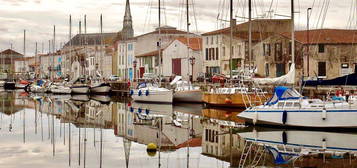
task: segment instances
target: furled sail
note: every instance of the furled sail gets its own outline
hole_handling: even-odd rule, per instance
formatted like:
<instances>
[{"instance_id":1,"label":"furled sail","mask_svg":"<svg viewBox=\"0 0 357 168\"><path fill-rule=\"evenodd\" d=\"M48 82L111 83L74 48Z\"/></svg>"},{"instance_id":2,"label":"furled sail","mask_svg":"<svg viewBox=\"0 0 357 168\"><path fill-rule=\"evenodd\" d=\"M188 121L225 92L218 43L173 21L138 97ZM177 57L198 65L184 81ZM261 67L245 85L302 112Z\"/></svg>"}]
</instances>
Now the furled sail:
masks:
<instances>
[{"instance_id":1,"label":"furled sail","mask_svg":"<svg viewBox=\"0 0 357 168\"><path fill-rule=\"evenodd\" d=\"M253 78L253 81L257 84L268 85L266 84L276 85L293 84L295 83L295 65L296 64L292 63L290 69L288 73L280 77L274 78Z\"/></svg>"}]
</instances>

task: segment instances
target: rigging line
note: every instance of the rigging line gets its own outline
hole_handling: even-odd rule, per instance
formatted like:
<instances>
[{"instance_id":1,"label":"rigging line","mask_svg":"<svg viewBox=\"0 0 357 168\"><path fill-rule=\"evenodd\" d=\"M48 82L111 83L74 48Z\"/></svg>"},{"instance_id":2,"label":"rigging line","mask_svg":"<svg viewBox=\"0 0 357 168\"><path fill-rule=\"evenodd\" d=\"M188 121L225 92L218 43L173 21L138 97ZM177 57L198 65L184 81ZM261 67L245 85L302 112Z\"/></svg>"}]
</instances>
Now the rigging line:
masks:
<instances>
[{"instance_id":1,"label":"rigging line","mask_svg":"<svg viewBox=\"0 0 357 168\"><path fill-rule=\"evenodd\" d=\"M272 5L273 7L274 0L271 0L271 1L268 12L268 18L271 19L272 18L272 14L274 14L269 12L272 12Z\"/></svg>"},{"instance_id":2,"label":"rigging line","mask_svg":"<svg viewBox=\"0 0 357 168\"><path fill-rule=\"evenodd\" d=\"M195 24L196 32L197 33L199 33L198 28L197 19L195 5L196 4L195 0L192 0L192 4L193 14ZM200 43L199 44L200 46Z\"/></svg>"}]
</instances>

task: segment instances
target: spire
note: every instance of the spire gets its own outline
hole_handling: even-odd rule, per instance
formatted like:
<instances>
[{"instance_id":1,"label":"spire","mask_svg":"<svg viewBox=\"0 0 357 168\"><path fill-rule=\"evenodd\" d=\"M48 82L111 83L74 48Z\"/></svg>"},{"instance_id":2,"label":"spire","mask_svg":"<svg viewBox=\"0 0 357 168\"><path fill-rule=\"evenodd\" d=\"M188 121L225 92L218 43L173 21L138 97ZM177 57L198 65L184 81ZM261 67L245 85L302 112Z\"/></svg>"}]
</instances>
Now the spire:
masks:
<instances>
[{"instance_id":1,"label":"spire","mask_svg":"<svg viewBox=\"0 0 357 168\"><path fill-rule=\"evenodd\" d=\"M133 37L134 35L134 31L132 25L132 19L130 7L130 3L129 0L126 0L126 5L124 19L123 24L123 28L121 34L123 39L125 40Z\"/></svg>"}]
</instances>

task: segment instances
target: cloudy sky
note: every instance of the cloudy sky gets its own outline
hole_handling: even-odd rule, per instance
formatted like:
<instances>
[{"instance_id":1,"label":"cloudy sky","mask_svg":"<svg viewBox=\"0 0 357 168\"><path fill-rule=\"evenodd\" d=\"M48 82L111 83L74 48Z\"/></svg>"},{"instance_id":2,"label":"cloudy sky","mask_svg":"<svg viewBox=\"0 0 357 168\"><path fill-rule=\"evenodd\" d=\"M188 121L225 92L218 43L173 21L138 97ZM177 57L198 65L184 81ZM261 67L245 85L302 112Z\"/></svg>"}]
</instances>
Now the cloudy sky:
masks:
<instances>
[{"instance_id":1,"label":"cloudy sky","mask_svg":"<svg viewBox=\"0 0 357 168\"><path fill-rule=\"evenodd\" d=\"M68 20L70 13L73 19L73 33L78 33L78 22L83 19L86 13L88 20L88 33L94 33L99 32L99 17L102 12L104 19L104 32L117 32L121 30L125 6L125 0L0 0L0 20L2 24L0 26L0 49L2 50L10 47L11 42L17 51L23 53L23 32L25 28L27 32L27 55L34 53L35 47L35 42L39 42L39 51L41 52L43 42L45 53L48 49L48 40L52 40L53 25L56 25L56 39L57 47L68 40L69 25ZM350 20L357 20L356 5L352 0L295 0L296 26L299 30L306 27L306 9L312 6L311 24L313 28L342 28L351 27ZM190 0L191 30L198 33L210 31L224 27L228 18L229 0ZM157 25L157 0L130 0L134 26L135 36L153 30ZM290 14L290 0L253 0L253 17L258 18L284 18ZM163 16L162 22L167 25L174 26L180 29L185 29L185 13L183 5L186 0L161 0L164 6L162 12ZM238 21L242 22L247 15L247 0L234 0L234 14ZM354 22L352 27L356 27Z\"/></svg>"}]
</instances>

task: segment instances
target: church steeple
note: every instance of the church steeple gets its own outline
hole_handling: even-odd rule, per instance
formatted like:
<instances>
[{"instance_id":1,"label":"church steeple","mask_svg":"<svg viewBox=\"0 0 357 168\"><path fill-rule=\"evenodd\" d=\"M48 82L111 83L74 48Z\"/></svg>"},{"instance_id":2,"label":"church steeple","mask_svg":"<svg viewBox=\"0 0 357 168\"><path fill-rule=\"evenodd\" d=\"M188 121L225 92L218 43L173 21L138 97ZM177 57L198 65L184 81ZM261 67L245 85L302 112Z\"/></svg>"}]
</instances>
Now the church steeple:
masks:
<instances>
[{"instance_id":1,"label":"church steeple","mask_svg":"<svg viewBox=\"0 0 357 168\"><path fill-rule=\"evenodd\" d=\"M134 32L132 24L132 19L130 7L130 3L129 0L126 0L126 5L124 18L123 25L122 33L121 34L123 39L125 40L133 37L134 36Z\"/></svg>"}]
</instances>

